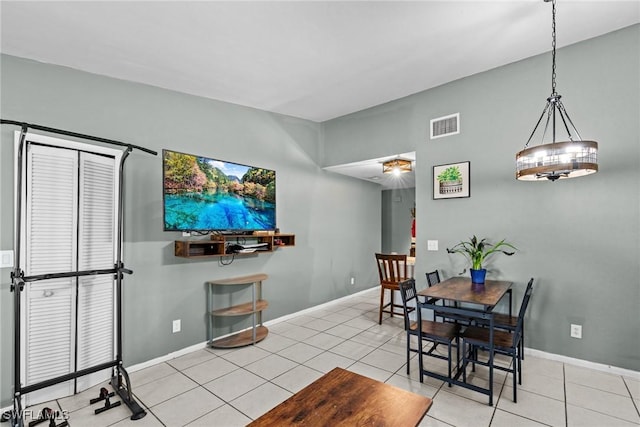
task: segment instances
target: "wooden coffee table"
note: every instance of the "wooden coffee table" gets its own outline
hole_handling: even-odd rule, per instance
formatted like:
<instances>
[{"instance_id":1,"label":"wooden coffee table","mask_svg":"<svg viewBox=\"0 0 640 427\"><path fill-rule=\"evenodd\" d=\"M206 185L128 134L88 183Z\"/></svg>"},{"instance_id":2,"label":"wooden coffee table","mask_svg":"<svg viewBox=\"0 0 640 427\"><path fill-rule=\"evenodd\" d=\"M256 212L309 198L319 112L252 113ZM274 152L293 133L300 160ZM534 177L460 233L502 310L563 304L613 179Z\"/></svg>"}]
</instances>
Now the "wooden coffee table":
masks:
<instances>
[{"instance_id":1,"label":"wooden coffee table","mask_svg":"<svg viewBox=\"0 0 640 427\"><path fill-rule=\"evenodd\" d=\"M340 368L336 368L331 371L248 425L251 426L392 426L405 427L418 425L433 403L431 399Z\"/></svg>"}]
</instances>

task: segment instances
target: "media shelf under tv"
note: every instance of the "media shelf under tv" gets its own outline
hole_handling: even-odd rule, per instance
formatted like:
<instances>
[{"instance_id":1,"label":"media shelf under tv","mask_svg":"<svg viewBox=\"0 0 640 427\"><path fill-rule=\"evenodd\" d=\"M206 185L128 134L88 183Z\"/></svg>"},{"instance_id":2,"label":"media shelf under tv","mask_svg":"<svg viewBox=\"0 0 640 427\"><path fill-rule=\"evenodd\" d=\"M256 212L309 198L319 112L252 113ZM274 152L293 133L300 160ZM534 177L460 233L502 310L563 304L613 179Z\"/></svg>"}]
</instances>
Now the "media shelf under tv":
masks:
<instances>
[{"instance_id":1,"label":"media shelf under tv","mask_svg":"<svg viewBox=\"0 0 640 427\"><path fill-rule=\"evenodd\" d=\"M212 234L209 239L184 239L175 241L175 256L187 258L198 258L232 256L240 256L255 255L263 253L271 253L278 248L295 246L295 234L278 233L273 235L263 234L255 234L251 235L241 234ZM241 248L233 248L238 245Z\"/></svg>"}]
</instances>

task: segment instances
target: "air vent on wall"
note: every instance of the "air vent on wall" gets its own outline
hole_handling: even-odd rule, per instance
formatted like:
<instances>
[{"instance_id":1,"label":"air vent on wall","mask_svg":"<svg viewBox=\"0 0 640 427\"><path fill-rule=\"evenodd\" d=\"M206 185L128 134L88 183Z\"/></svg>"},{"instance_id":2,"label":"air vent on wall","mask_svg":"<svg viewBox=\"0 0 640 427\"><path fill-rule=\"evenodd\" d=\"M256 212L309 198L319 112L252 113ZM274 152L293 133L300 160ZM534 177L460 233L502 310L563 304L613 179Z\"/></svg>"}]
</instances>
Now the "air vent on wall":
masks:
<instances>
[{"instance_id":1,"label":"air vent on wall","mask_svg":"<svg viewBox=\"0 0 640 427\"><path fill-rule=\"evenodd\" d=\"M452 135L459 134L460 132L460 114L458 113L449 115L430 120L430 139L434 139Z\"/></svg>"}]
</instances>

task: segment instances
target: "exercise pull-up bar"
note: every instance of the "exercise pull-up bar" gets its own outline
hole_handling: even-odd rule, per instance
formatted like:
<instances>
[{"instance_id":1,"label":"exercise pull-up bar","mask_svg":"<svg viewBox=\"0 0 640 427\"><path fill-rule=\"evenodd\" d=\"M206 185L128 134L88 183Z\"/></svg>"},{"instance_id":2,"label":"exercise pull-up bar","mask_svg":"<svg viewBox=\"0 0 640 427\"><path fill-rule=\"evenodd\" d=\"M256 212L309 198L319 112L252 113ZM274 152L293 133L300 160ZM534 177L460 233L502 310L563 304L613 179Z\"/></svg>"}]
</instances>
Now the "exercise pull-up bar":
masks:
<instances>
[{"instance_id":1,"label":"exercise pull-up bar","mask_svg":"<svg viewBox=\"0 0 640 427\"><path fill-rule=\"evenodd\" d=\"M6 124L18 126L25 128L37 130L79 138L115 145L137 149L153 155L157 155L157 152L143 147L114 140L79 133L60 129L53 128L35 124L4 119L0 119L0 124Z\"/></svg>"},{"instance_id":2,"label":"exercise pull-up bar","mask_svg":"<svg viewBox=\"0 0 640 427\"><path fill-rule=\"evenodd\" d=\"M14 125L21 127L17 160L17 180L18 196L16 202L16 213L14 243L16 258L14 269L11 274L12 284L10 289L14 293L14 385L13 410L2 414L2 420L10 420L12 427L24 427L24 418L22 412L22 398L25 394L109 368L112 368L111 385L117 394L132 412L131 420L141 419L147 412L138 404L133 395L129 376L123 365L122 352L122 291L123 273L132 274L131 270L125 268L122 259L124 211L123 189L124 183L124 162L134 148L153 155L158 155L155 151L139 146L118 141L19 121L0 119L0 124ZM23 172L22 155L24 145L30 143L26 140L28 129L36 130L119 146L125 148L120 159L118 170L119 178L116 249L115 254L115 265L111 268L77 271L55 272L26 276L20 266L21 240L20 236L23 200L21 196L23 187L22 176ZM115 356L113 360L79 370L75 368L69 373L25 386L21 382L21 295L27 283L50 279L98 275L113 274L115 282L115 317L114 321L115 331ZM104 407L94 412L97 413L118 406L120 402L111 403L108 398L114 394L101 391L99 399L92 399L91 403L102 399L106 402Z\"/></svg>"}]
</instances>

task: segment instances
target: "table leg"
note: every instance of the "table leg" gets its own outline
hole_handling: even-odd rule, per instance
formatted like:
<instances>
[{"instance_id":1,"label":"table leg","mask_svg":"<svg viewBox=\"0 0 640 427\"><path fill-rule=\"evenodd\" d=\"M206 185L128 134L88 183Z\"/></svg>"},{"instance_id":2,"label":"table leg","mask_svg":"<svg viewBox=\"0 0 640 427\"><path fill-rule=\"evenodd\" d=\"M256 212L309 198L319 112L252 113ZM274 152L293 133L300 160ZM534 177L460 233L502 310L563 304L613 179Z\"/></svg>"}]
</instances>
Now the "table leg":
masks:
<instances>
[{"instance_id":1,"label":"table leg","mask_svg":"<svg viewBox=\"0 0 640 427\"><path fill-rule=\"evenodd\" d=\"M489 406L493 406L493 386L494 352L494 325L493 314L490 315L489 330Z\"/></svg>"}]
</instances>

